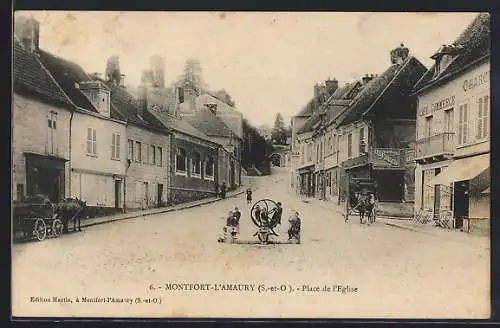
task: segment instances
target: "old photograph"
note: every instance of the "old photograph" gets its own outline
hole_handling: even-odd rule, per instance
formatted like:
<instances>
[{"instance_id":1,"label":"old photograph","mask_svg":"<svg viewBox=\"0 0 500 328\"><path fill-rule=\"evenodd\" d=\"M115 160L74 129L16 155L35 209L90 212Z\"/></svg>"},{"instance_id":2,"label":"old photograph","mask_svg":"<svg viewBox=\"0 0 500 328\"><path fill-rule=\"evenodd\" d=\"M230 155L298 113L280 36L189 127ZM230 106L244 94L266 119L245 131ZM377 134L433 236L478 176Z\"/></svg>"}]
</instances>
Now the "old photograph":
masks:
<instances>
[{"instance_id":1,"label":"old photograph","mask_svg":"<svg viewBox=\"0 0 500 328\"><path fill-rule=\"evenodd\" d=\"M12 247L12 317L213 318L486 319L490 317L490 17L489 13L336 12L263 12L17 11L13 12L11 137Z\"/></svg>"}]
</instances>

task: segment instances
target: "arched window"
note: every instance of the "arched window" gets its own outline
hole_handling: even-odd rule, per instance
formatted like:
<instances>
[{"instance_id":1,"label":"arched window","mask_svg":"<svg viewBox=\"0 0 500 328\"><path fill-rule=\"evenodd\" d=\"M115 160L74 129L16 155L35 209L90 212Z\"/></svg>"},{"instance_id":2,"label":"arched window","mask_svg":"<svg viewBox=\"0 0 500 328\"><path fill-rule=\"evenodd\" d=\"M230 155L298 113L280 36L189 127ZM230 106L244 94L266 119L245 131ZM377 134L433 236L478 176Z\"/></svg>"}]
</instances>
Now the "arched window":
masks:
<instances>
[{"instance_id":1,"label":"arched window","mask_svg":"<svg viewBox=\"0 0 500 328\"><path fill-rule=\"evenodd\" d=\"M183 173L187 172L186 171L187 162L186 151L182 148L178 147L180 148L177 148L176 157L176 172Z\"/></svg>"},{"instance_id":2,"label":"arched window","mask_svg":"<svg viewBox=\"0 0 500 328\"><path fill-rule=\"evenodd\" d=\"M191 176L201 177L201 157L199 153L195 151L193 151L191 157Z\"/></svg>"},{"instance_id":3,"label":"arched window","mask_svg":"<svg viewBox=\"0 0 500 328\"><path fill-rule=\"evenodd\" d=\"M208 155L204 163L204 175L206 179L212 180L214 177L214 161L212 157Z\"/></svg>"}]
</instances>

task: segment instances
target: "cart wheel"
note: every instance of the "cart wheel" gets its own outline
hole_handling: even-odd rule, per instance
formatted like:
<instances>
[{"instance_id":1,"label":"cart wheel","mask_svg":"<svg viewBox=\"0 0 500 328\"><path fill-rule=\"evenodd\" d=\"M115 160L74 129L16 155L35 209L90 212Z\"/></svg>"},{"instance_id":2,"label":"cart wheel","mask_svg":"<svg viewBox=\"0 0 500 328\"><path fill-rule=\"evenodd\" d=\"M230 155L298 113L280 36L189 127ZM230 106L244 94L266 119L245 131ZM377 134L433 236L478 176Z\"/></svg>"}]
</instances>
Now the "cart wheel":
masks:
<instances>
[{"instance_id":1,"label":"cart wheel","mask_svg":"<svg viewBox=\"0 0 500 328\"><path fill-rule=\"evenodd\" d=\"M63 224L61 220L60 219L56 219L54 220L53 221L52 227L53 235L56 237L58 237L62 235L63 229Z\"/></svg>"},{"instance_id":2,"label":"cart wheel","mask_svg":"<svg viewBox=\"0 0 500 328\"><path fill-rule=\"evenodd\" d=\"M43 219L39 218L35 221L33 235L40 241L44 240L46 236L47 232L47 228L45 223Z\"/></svg>"}]
</instances>

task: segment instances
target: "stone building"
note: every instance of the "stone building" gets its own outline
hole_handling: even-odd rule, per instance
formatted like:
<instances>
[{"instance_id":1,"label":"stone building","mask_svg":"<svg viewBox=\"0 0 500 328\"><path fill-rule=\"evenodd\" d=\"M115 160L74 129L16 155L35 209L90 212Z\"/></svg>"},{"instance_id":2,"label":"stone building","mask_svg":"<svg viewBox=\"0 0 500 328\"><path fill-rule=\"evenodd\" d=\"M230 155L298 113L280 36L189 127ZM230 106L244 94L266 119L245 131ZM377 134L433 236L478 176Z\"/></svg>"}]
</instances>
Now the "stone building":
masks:
<instances>
[{"instance_id":1,"label":"stone building","mask_svg":"<svg viewBox=\"0 0 500 328\"><path fill-rule=\"evenodd\" d=\"M357 81L352 83L348 83L339 88L331 89L335 90L328 100L320 106L318 110L311 115L299 130L299 134L309 133L310 137L306 138L302 142L311 144L313 149L314 173L313 177L314 187L313 194L317 197L324 200L332 200L337 199L339 187L339 157L338 136L336 127L333 123L334 119L345 110L353 99L364 85Z\"/></svg>"},{"instance_id":2,"label":"stone building","mask_svg":"<svg viewBox=\"0 0 500 328\"><path fill-rule=\"evenodd\" d=\"M394 202L399 203L413 201L413 178L414 167L412 153L414 147L416 107L410 95L413 86L427 70L416 58L410 55L409 49L402 45L390 52L391 64L381 75L369 76L363 87L350 103L346 110L336 117L333 122L337 128L340 168L340 198L344 197L349 177L364 177L374 179L377 184L378 197L381 202Z\"/></svg>"},{"instance_id":3,"label":"stone building","mask_svg":"<svg viewBox=\"0 0 500 328\"><path fill-rule=\"evenodd\" d=\"M45 68L63 91L76 109L71 122L71 189L70 196L85 200L89 208L94 209L99 213L105 213L117 211L123 209L123 182L127 166L124 148L126 137L126 122L122 114L111 105L111 90L106 84L94 78L88 74L77 64L56 56L40 49L38 55Z\"/></svg>"},{"instance_id":4,"label":"stone building","mask_svg":"<svg viewBox=\"0 0 500 328\"><path fill-rule=\"evenodd\" d=\"M122 151L127 154L126 172L124 180L124 196L126 209L141 209L165 206L169 198L170 158L170 148L171 144L170 133L157 118L156 118L144 107L144 103L137 102L133 96L120 84L117 73L115 79L109 78L104 82L110 90L111 96L111 106L121 113L127 122L126 131L126 148ZM125 148L125 139L123 143Z\"/></svg>"},{"instance_id":5,"label":"stone building","mask_svg":"<svg viewBox=\"0 0 500 328\"><path fill-rule=\"evenodd\" d=\"M38 50L38 39L32 37L38 36L38 22L31 20L22 20L29 26L21 26L16 22L16 32L13 43L13 85L12 108L12 196L14 201L22 201L26 195L45 194L53 201L70 196L70 190L70 121L73 116L74 106L42 66L36 54Z\"/></svg>"},{"instance_id":6,"label":"stone building","mask_svg":"<svg viewBox=\"0 0 500 328\"><path fill-rule=\"evenodd\" d=\"M490 210L490 128L490 18L488 14L480 14L474 20L452 44L441 46L431 58L436 62L415 86L414 91L418 101L416 159L417 163L416 176L415 210L430 209L436 216L451 210L456 228L461 228L463 224L462 217L485 218L489 220L478 220L477 225L487 231L489 226Z\"/></svg>"},{"instance_id":7,"label":"stone building","mask_svg":"<svg viewBox=\"0 0 500 328\"><path fill-rule=\"evenodd\" d=\"M217 104L208 107L190 114L182 116L188 123L206 135L213 141L221 145L219 152L219 158L218 177L217 182L220 186L224 181L230 189L238 188L241 184L242 168L240 159L242 147L242 141L216 114Z\"/></svg>"}]
</instances>

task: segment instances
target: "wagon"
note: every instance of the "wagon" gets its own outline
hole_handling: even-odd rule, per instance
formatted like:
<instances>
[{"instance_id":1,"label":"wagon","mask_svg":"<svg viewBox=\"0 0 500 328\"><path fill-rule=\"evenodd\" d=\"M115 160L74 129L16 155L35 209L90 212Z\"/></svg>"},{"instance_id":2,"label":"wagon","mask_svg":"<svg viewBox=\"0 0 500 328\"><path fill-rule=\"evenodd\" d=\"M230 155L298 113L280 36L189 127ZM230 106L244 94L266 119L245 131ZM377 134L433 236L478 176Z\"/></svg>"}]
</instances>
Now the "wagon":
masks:
<instances>
[{"instance_id":1,"label":"wagon","mask_svg":"<svg viewBox=\"0 0 500 328\"><path fill-rule=\"evenodd\" d=\"M59 237L63 232L63 222L59 219L54 206L46 197L39 195L27 199L20 203L14 204L13 211L13 223L14 233L21 232L26 239L35 239L40 241L44 240L47 236L52 236Z\"/></svg>"},{"instance_id":2,"label":"wagon","mask_svg":"<svg viewBox=\"0 0 500 328\"><path fill-rule=\"evenodd\" d=\"M376 218L378 198L377 197L377 184L373 179L367 178L350 178L349 181L347 191L347 198L345 206L345 222L349 220L349 215L355 214L359 215L361 225L366 222L370 224L375 222ZM366 215L366 221L364 220Z\"/></svg>"}]
</instances>

